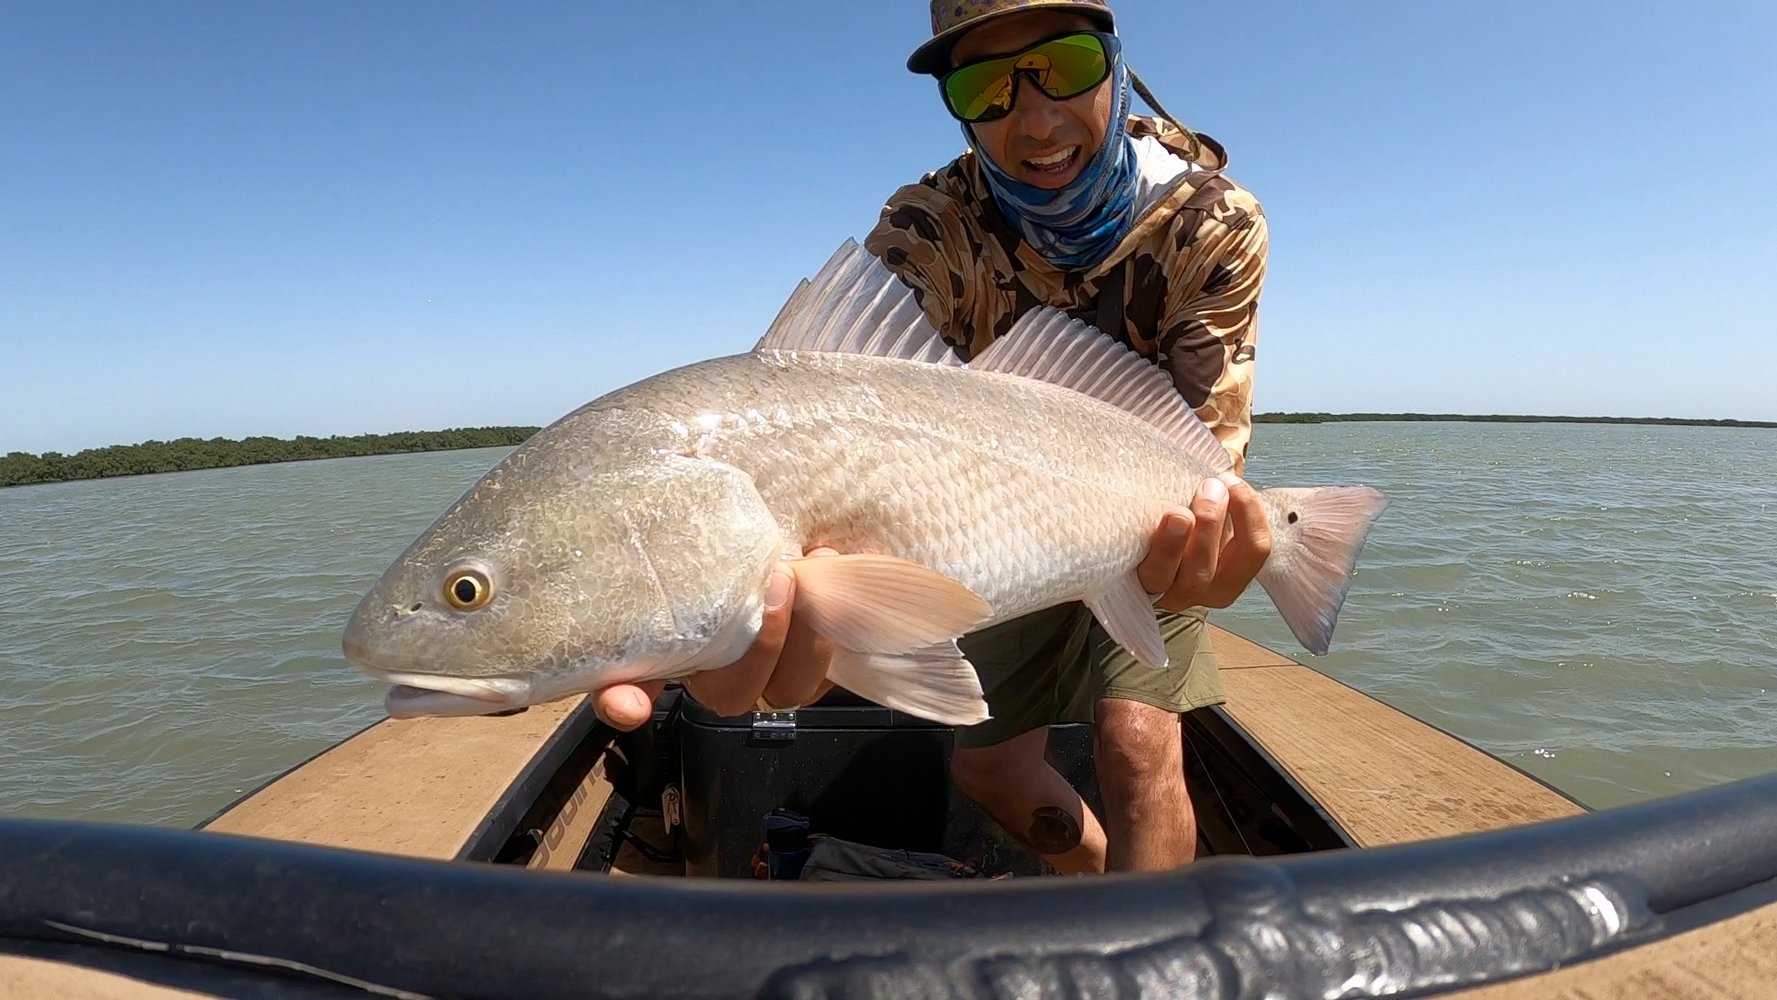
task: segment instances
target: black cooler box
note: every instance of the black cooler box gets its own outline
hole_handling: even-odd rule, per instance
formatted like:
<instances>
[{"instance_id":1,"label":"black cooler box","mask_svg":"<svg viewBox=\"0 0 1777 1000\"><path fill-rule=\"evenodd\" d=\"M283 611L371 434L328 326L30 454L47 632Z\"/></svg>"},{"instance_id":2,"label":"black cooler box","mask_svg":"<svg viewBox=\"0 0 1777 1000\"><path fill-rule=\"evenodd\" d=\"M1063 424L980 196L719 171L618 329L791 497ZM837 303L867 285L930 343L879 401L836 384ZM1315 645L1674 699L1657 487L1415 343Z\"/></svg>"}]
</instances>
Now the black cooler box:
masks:
<instances>
[{"instance_id":1,"label":"black cooler box","mask_svg":"<svg viewBox=\"0 0 1777 1000\"><path fill-rule=\"evenodd\" d=\"M941 854L976 868L984 875L1043 873L1047 869L956 790L947 773L954 733L949 727L871 704L840 689L818 703L795 711L722 718L687 695L680 700L677 725L683 816L683 850L687 876L763 878L767 823L780 829L805 823L807 832L886 849ZM1091 730L1084 725L1056 727L1050 738L1050 760L1098 808L1091 764Z\"/></svg>"}]
</instances>

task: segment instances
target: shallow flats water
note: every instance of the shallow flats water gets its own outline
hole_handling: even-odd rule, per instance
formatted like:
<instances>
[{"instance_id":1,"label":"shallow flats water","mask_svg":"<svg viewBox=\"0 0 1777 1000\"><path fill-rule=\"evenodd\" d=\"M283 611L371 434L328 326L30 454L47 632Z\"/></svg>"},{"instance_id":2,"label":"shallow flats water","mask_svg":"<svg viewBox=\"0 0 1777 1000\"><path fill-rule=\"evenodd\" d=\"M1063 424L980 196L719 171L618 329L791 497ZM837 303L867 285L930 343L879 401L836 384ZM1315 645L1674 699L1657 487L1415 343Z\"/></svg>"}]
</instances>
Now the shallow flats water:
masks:
<instances>
[{"instance_id":1,"label":"shallow flats water","mask_svg":"<svg viewBox=\"0 0 1777 1000\"><path fill-rule=\"evenodd\" d=\"M1613 805L1777 769L1777 431L1759 429L1459 423L1259 425L1248 473L1265 486L1361 480L1387 492L1394 502L1369 538L1329 656L1304 657L1258 588L1214 619L1508 759L1595 807ZM345 666L337 643L347 615L385 566L505 449L290 464L0 490L0 726L0 813L191 826L266 779L381 717L384 686Z\"/></svg>"},{"instance_id":2,"label":"shallow flats water","mask_svg":"<svg viewBox=\"0 0 1777 1000\"><path fill-rule=\"evenodd\" d=\"M1754 429L1621 425L1450 423L1333 423L1258 427L1248 473L1260 482L1319 481L1339 470L1387 491L1396 501L1370 537L1331 654L1308 661L1327 673L1494 752L1595 807L1619 804L1777 770L1777 431ZM1249 595L1215 620L1272 647L1286 640Z\"/></svg>"},{"instance_id":3,"label":"shallow flats water","mask_svg":"<svg viewBox=\"0 0 1777 1000\"><path fill-rule=\"evenodd\" d=\"M192 825L271 776L381 717L384 686L344 666L337 642L346 617L383 566L454 497L506 452L497 449L300 463L0 490L0 587L13 595L0 609L0 813Z\"/></svg>"}]
</instances>

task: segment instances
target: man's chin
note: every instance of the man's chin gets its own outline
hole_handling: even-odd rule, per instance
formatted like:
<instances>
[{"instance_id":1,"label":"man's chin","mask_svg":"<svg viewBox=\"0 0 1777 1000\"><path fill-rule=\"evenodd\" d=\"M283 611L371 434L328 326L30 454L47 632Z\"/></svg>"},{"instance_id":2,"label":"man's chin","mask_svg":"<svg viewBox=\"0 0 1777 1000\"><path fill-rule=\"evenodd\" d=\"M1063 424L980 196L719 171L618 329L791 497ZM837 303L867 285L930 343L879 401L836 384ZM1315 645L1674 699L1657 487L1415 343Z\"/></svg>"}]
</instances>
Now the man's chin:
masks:
<instances>
[{"instance_id":1,"label":"man's chin","mask_svg":"<svg viewBox=\"0 0 1777 1000\"><path fill-rule=\"evenodd\" d=\"M1022 170L1016 175L1018 180L1030 186L1046 190L1059 190L1071 183L1079 176L1080 170L1072 169L1063 175L1043 174L1036 174Z\"/></svg>"}]
</instances>

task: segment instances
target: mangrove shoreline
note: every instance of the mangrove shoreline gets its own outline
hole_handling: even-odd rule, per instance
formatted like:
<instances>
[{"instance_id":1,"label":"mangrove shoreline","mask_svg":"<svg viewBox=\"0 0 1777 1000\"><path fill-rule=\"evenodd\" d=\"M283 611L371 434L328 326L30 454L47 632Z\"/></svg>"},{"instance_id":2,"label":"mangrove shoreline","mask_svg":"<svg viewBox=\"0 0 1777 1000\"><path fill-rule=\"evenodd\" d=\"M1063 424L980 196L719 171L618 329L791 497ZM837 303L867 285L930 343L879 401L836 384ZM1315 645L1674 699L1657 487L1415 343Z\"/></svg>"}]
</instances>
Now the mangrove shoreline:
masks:
<instances>
[{"instance_id":1,"label":"mangrove shoreline","mask_svg":"<svg viewBox=\"0 0 1777 1000\"><path fill-rule=\"evenodd\" d=\"M322 459L514 446L536 433L538 427L480 427L436 431L283 439L260 435L239 440L225 438L157 440L84 450L70 456L51 451L38 455L14 451L0 458L0 487L26 485Z\"/></svg>"},{"instance_id":2,"label":"mangrove shoreline","mask_svg":"<svg viewBox=\"0 0 1777 1000\"><path fill-rule=\"evenodd\" d=\"M539 427L482 427L426 431L285 439L266 437L156 440L84 450L69 456L52 451L37 455L14 451L0 458L0 487L27 485L321 459L516 446L536 432ZM1599 417L1401 413L1304 413L1255 413L1254 423L1309 424L1344 422L1444 422L1626 424L1752 428L1777 428L1777 421L1641 417Z\"/></svg>"}]
</instances>

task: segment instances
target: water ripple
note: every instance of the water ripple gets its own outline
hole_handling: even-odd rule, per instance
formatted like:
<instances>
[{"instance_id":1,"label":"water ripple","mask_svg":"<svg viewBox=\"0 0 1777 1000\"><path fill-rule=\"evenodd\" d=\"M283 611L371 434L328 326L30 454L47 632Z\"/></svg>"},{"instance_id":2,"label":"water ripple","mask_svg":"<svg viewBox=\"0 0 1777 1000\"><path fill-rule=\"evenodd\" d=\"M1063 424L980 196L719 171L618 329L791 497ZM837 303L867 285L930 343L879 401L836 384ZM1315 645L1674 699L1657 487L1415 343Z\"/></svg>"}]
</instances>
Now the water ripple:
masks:
<instances>
[{"instance_id":1,"label":"water ripple","mask_svg":"<svg viewBox=\"0 0 1777 1000\"><path fill-rule=\"evenodd\" d=\"M1559 425L1331 424L1258 427L1249 474L1261 486L1369 481L1394 499L1365 553L1329 656L1303 654L1258 588L1215 619L1495 753L1595 806L1612 805L1777 769L1777 437L1764 430ZM194 824L243 792L380 717L381 687L344 666L336 644L345 618L379 571L502 451L344 459L0 491L0 731L0 814L75 817L180 825Z\"/></svg>"},{"instance_id":2,"label":"water ripple","mask_svg":"<svg viewBox=\"0 0 1777 1000\"><path fill-rule=\"evenodd\" d=\"M186 826L201 820L245 791L380 717L382 687L345 666L336 646L345 618L381 569L449 502L505 452L497 450L340 460L0 490L0 585L10 596L0 613L0 814L99 819Z\"/></svg>"},{"instance_id":3,"label":"water ripple","mask_svg":"<svg viewBox=\"0 0 1777 1000\"><path fill-rule=\"evenodd\" d=\"M1258 588L1216 619L1496 753L1595 806L1611 805L1777 770L1777 540L1777 438L1761 430L1617 426L1405 424L1260 425L1248 474L1260 485L1363 481L1388 491L1394 501L1367 547L1330 655L1312 659L1298 648Z\"/></svg>"}]
</instances>

